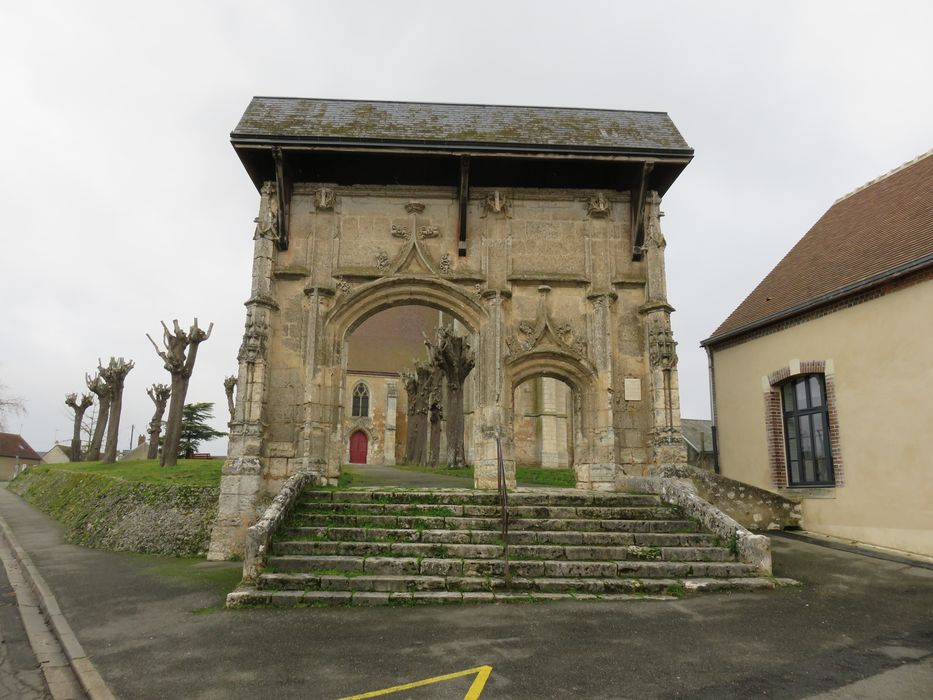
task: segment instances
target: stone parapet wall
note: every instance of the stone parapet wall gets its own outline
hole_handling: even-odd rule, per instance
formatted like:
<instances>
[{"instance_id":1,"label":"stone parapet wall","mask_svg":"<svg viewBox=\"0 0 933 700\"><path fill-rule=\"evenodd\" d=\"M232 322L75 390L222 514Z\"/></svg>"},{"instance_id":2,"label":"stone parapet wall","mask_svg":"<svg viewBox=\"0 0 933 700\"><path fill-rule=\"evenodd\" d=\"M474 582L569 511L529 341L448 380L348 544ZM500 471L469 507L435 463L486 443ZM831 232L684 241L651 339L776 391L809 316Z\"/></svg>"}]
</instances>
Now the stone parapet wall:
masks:
<instances>
[{"instance_id":1,"label":"stone parapet wall","mask_svg":"<svg viewBox=\"0 0 933 700\"><path fill-rule=\"evenodd\" d=\"M728 546L736 555L741 562L755 566L759 573L768 575L772 573L770 541L765 535L755 535L717 507L700 497L692 483L685 479L660 476L644 477L631 476L621 478L618 483L618 490L624 492L654 494L659 495L665 501L681 508L687 516L695 519L708 531L718 535L724 546Z\"/></svg>"},{"instance_id":2,"label":"stone parapet wall","mask_svg":"<svg viewBox=\"0 0 933 700\"><path fill-rule=\"evenodd\" d=\"M802 526L802 511L800 503L764 489L725 477L714 472L684 464L664 465L653 471L653 475L657 476L689 480L697 490L698 495L724 512L748 529L756 531L768 530L770 531Z\"/></svg>"},{"instance_id":3,"label":"stone parapet wall","mask_svg":"<svg viewBox=\"0 0 933 700\"><path fill-rule=\"evenodd\" d=\"M211 527L217 512L219 489L214 487L185 486L131 482L102 475L51 469L32 469L21 474L10 484L9 489L65 526L67 539L72 543L100 549L180 556L202 555L206 552L210 543Z\"/></svg>"}]
</instances>

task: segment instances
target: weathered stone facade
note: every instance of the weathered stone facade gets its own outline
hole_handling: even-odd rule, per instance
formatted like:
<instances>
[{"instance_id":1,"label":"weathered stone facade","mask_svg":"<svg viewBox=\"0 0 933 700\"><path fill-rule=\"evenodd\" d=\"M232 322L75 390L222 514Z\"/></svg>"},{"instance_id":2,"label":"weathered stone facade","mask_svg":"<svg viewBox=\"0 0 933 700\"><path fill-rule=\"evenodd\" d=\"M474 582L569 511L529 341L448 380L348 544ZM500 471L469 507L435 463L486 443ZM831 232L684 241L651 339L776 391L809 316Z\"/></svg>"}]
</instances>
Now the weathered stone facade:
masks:
<instances>
[{"instance_id":1,"label":"weathered stone facade","mask_svg":"<svg viewBox=\"0 0 933 700\"><path fill-rule=\"evenodd\" d=\"M385 308L415 303L447 312L467 329L476 355L472 412L467 435L478 488L495 488L497 477L497 436L501 440L508 481L514 485L513 400L516 388L529 379L552 376L571 389L572 461L580 488L613 490L623 474L646 474L652 465L685 461L680 425L676 356L666 295L660 194L689 160L689 151L620 157L612 169L581 151L569 167L555 155L552 176L542 185L536 161L518 166L503 155L502 170L477 171L503 181L503 186L467 185L467 158L461 155L459 187L440 174L420 174L425 184L373 183L373 169L354 171L354 154L332 145L329 156L297 155L291 169L283 166L285 143L264 149L251 138L238 147L254 181L264 177L254 243L253 285L239 360L239 390L211 555L216 558L240 552L246 526L256 519L259 499L268 499L288 476L304 469L334 484L348 453L347 339L357 325ZM301 172L316 172L302 158L339 181L304 179ZM393 155L388 167L405 168L404 156ZM270 156L274 168L249 159ZM582 186L594 181L617 188ZM494 164L495 153L483 155Z\"/></svg>"}]
</instances>

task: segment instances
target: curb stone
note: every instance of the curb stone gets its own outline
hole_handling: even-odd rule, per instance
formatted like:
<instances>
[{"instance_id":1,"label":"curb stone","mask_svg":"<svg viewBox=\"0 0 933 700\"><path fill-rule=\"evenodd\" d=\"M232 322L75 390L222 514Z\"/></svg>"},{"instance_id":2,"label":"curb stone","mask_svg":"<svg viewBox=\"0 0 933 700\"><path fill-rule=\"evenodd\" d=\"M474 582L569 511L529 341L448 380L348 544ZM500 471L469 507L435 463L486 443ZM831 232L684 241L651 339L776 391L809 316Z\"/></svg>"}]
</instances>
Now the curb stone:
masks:
<instances>
[{"instance_id":1,"label":"curb stone","mask_svg":"<svg viewBox=\"0 0 933 700\"><path fill-rule=\"evenodd\" d=\"M24 549L20 546L6 520L0 515L0 532L6 541L27 582L37 597L40 610L59 643L72 670L90 700L116 700L76 637L60 608L54 595Z\"/></svg>"}]
</instances>

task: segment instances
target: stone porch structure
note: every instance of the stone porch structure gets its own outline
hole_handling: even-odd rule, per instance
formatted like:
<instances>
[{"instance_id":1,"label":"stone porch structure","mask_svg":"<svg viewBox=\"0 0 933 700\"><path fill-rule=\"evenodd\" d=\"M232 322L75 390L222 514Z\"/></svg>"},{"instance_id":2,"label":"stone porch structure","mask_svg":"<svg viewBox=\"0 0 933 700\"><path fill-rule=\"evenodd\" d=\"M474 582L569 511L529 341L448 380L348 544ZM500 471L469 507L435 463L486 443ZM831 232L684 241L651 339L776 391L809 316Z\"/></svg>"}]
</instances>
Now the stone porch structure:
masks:
<instances>
[{"instance_id":1,"label":"stone porch structure","mask_svg":"<svg viewBox=\"0 0 933 700\"><path fill-rule=\"evenodd\" d=\"M319 482L336 483L346 452L347 338L367 317L394 306L419 303L451 314L467 331L476 353L475 392L470 435L477 489L496 487L496 436L501 438L509 483L514 485L513 402L516 387L537 376L559 379L571 390L572 462L580 489L616 491L624 476L647 475L655 465L686 461L680 426L676 354L666 293L660 200L694 154L666 114L623 111L254 98L230 138L261 197L255 231L251 297L247 300L246 329L239 355L239 390L210 556L224 559L242 551L246 528L291 474L308 472Z\"/></svg>"}]
</instances>

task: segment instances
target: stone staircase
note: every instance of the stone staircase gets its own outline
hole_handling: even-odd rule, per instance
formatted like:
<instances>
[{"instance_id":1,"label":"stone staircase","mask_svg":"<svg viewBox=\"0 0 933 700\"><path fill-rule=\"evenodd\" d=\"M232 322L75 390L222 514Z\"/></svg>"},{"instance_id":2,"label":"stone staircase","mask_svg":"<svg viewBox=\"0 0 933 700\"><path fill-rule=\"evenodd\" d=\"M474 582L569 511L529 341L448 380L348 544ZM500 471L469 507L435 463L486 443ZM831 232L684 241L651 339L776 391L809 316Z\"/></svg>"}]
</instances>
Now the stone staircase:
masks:
<instances>
[{"instance_id":1,"label":"stone staircase","mask_svg":"<svg viewBox=\"0 0 933 700\"><path fill-rule=\"evenodd\" d=\"M228 607L257 605L298 606L337 604L357 605L554 600L558 599L623 599L637 597L676 597L698 590L749 590L774 587L782 581L759 574L754 566L737 561L734 547L703 531L676 507L663 503L658 496L559 489L519 489L510 493L510 578L506 580L497 493L455 489L419 490L356 489L341 490L305 489L298 498L290 515L274 535L263 572L228 596Z\"/></svg>"}]
</instances>

